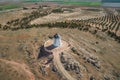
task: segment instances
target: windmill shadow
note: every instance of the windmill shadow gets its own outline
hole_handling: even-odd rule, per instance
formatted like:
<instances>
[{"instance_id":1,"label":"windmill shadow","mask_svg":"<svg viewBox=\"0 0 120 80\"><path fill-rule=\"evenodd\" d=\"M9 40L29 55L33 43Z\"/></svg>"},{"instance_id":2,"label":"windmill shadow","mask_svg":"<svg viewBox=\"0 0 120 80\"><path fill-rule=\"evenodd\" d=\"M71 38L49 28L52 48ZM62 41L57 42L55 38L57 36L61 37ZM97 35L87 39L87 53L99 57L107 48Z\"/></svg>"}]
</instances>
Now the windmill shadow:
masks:
<instances>
[{"instance_id":1,"label":"windmill shadow","mask_svg":"<svg viewBox=\"0 0 120 80\"><path fill-rule=\"evenodd\" d=\"M44 46L42 46L39 48L38 59L42 57L46 57L52 54L52 52L49 52L45 51Z\"/></svg>"},{"instance_id":2,"label":"windmill shadow","mask_svg":"<svg viewBox=\"0 0 120 80\"><path fill-rule=\"evenodd\" d=\"M56 46L54 46L53 44L47 47L46 48L46 49L51 50L56 48Z\"/></svg>"}]
</instances>

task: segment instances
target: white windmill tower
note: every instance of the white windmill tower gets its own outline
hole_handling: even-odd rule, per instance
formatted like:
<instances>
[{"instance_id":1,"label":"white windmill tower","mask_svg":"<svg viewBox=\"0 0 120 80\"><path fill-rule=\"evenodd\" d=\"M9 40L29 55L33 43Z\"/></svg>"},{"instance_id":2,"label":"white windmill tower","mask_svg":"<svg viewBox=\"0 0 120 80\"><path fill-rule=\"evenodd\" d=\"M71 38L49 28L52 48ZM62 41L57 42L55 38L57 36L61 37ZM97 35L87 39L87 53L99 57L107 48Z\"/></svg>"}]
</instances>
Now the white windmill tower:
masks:
<instances>
[{"instance_id":1,"label":"white windmill tower","mask_svg":"<svg viewBox=\"0 0 120 80\"><path fill-rule=\"evenodd\" d=\"M61 45L61 39L60 35L56 33L54 36L54 40L53 44L56 48L57 47Z\"/></svg>"}]
</instances>

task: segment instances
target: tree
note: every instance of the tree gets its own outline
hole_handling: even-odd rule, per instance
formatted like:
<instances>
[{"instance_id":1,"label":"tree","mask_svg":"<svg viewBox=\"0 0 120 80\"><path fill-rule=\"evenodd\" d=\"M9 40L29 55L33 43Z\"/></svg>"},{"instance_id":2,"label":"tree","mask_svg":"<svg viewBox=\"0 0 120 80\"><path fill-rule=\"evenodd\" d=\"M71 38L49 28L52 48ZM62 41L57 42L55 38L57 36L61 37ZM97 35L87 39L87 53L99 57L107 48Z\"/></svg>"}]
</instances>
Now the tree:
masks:
<instances>
[{"instance_id":1,"label":"tree","mask_svg":"<svg viewBox=\"0 0 120 80\"><path fill-rule=\"evenodd\" d=\"M0 28L2 28L2 24L0 24Z\"/></svg>"}]
</instances>

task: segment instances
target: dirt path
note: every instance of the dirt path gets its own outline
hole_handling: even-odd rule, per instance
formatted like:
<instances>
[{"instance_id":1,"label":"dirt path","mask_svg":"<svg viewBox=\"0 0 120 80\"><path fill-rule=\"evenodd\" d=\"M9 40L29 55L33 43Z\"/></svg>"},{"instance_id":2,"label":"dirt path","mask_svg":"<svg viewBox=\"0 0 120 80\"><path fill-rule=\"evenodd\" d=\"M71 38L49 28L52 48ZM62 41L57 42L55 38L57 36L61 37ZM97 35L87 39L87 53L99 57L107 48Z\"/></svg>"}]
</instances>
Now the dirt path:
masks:
<instances>
[{"instance_id":1,"label":"dirt path","mask_svg":"<svg viewBox=\"0 0 120 80\"><path fill-rule=\"evenodd\" d=\"M62 41L62 45L59 47L52 50L54 56L54 60L53 60L55 65L59 71L60 72L61 72L64 77L68 79L66 80L75 80L64 68L60 60L60 58L59 53L60 53L68 49L69 49L68 43L67 43L64 41Z\"/></svg>"}]
</instances>

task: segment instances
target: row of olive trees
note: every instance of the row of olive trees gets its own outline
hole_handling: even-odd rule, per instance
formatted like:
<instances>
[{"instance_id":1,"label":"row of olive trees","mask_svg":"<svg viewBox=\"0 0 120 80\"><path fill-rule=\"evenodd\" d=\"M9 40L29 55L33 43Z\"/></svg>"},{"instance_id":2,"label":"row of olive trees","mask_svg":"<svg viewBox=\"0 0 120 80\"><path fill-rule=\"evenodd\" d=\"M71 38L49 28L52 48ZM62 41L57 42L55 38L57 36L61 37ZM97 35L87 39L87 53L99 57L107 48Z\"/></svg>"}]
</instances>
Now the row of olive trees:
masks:
<instances>
[{"instance_id":1,"label":"row of olive trees","mask_svg":"<svg viewBox=\"0 0 120 80\"><path fill-rule=\"evenodd\" d=\"M118 42L120 43L120 36L117 36L116 33L109 31L107 32L108 36L109 36L113 38Z\"/></svg>"},{"instance_id":2,"label":"row of olive trees","mask_svg":"<svg viewBox=\"0 0 120 80\"><path fill-rule=\"evenodd\" d=\"M0 28L3 30L10 30L8 29L14 30L23 29L31 27L31 25L29 25L30 21L31 21L39 17L45 16L49 14L47 11L42 12L38 10L39 11L35 11L31 12L31 14L27 16L22 18L23 19L18 19L12 20L7 22L6 25L1 25L0 23Z\"/></svg>"},{"instance_id":3,"label":"row of olive trees","mask_svg":"<svg viewBox=\"0 0 120 80\"><path fill-rule=\"evenodd\" d=\"M67 21L63 22L59 22L51 23L39 24L35 24L30 26L32 27L36 27L36 28L40 27L44 27L55 28L53 27L62 28L69 28L73 29L77 28L77 29L85 31L89 31L90 25L86 25L78 23L70 22L72 21L66 22Z\"/></svg>"},{"instance_id":4,"label":"row of olive trees","mask_svg":"<svg viewBox=\"0 0 120 80\"><path fill-rule=\"evenodd\" d=\"M37 18L41 16L45 16L48 15L48 12L43 12L45 13L38 11L34 11L31 13L32 14L28 16L21 19L11 20L13 21L6 23L8 24L3 26L1 25L0 24L0 28L4 30L10 30L8 29L13 30L26 29L36 27L34 28L43 27L47 27L51 28L55 27L62 28L72 28L72 29L76 28L83 31L88 31L92 33L92 34L96 34L97 32L97 30L96 30L92 32L90 30L92 26L93 29L92 25L91 25L87 23L92 23L93 25L99 23L95 21L98 20L100 20L98 21L104 20L104 16L101 20L101 18L99 19L100 18L94 19L96 18L85 20L74 20L73 22L73 20L62 22L49 23L41 24L37 24L31 25L28 23L32 20ZM114 38L119 42L120 42L120 40L119 36L115 35L117 34L111 31L107 28L104 29L104 26L103 29L101 31L105 32L108 31L108 35ZM120 23L119 23L116 29L116 33L119 29L119 27ZM111 25L113 24L109 25L110 27L114 25ZM105 19L107 18L105 15ZM100 24L102 24L101 21ZM18 26L15 26L16 25Z\"/></svg>"},{"instance_id":5,"label":"row of olive trees","mask_svg":"<svg viewBox=\"0 0 120 80\"><path fill-rule=\"evenodd\" d=\"M79 21L80 23L82 23L82 24L92 24L92 25L98 25L99 24L99 25L102 25L102 29L101 30L102 32L107 32L108 36L112 37L113 38L120 43L120 35L117 35L117 32L119 32L120 29L120 22L116 21L118 19L118 17L120 17L118 14L117 16L109 15L109 16L104 16L96 19L96 18L90 19L88 20ZM111 21L109 21L110 19ZM105 20L103 21L103 20ZM109 22L108 21L109 21ZM99 29L99 28L98 29Z\"/></svg>"},{"instance_id":6,"label":"row of olive trees","mask_svg":"<svg viewBox=\"0 0 120 80\"><path fill-rule=\"evenodd\" d=\"M53 9L52 12L55 13L63 13L64 11L60 8L56 8L58 9Z\"/></svg>"}]
</instances>

